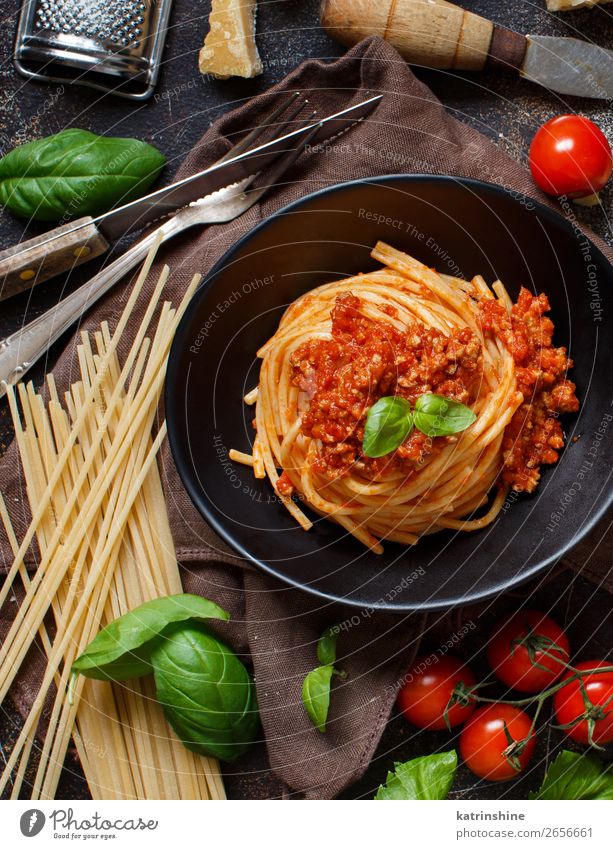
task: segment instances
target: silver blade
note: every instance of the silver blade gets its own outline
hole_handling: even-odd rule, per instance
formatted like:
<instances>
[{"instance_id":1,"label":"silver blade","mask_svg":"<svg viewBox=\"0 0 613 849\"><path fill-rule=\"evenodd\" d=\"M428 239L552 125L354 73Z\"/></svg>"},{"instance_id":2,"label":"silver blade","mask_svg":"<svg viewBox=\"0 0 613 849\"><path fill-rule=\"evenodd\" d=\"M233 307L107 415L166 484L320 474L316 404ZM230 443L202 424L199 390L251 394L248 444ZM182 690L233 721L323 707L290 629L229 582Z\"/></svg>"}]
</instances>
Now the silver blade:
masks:
<instances>
[{"instance_id":1,"label":"silver blade","mask_svg":"<svg viewBox=\"0 0 613 849\"><path fill-rule=\"evenodd\" d=\"M319 129L310 143L315 145L333 137L370 113L383 96L379 95L320 120L317 116L307 125L202 171L98 217L95 222L109 240L115 240L128 233L141 228L160 217L175 211L226 186L236 183L264 169L283 152L297 147L312 130L319 125Z\"/></svg>"},{"instance_id":2,"label":"silver blade","mask_svg":"<svg viewBox=\"0 0 613 849\"><path fill-rule=\"evenodd\" d=\"M575 38L542 36L527 36L528 45L521 72L521 76L561 94L603 99L613 98L613 51L598 46Z\"/></svg>"}]
</instances>

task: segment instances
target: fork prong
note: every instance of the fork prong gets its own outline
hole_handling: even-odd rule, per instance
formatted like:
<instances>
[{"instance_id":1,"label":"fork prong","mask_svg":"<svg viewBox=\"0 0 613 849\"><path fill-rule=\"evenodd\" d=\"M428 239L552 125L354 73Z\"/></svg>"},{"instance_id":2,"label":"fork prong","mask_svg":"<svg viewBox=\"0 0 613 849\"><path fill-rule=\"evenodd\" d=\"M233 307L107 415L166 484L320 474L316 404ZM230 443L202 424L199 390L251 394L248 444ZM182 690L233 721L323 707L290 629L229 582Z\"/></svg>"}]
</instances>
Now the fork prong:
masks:
<instances>
[{"instance_id":1,"label":"fork prong","mask_svg":"<svg viewBox=\"0 0 613 849\"><path fill-rule=\"evenodd\" d=\"M266 167L272 169L266 179L272 180L271 184L252 190L254 194L259 192L253 201L251 201L252 191L248 194L250 202L246 209L258 200L264 192L274 184L274 180L288 168L308 143L320 125L318 123L296 147L285 150L281 149L276 154L275 160ZM266 168L255 172L241 182L242 191L246 193ZM308 126L314 119L317 111L313 111L293 129L299 130ZM302 103L296 113L281 126L281 136L287 123L296 117L297 112L301 111L305 104Z\"/></svg>"},{"instance_id":2,"label":"fork prong","mask_svg":"<svg viewBox=\"0 0 613 849\"><path fill-rule=\"evenodd\" d=\"M228 151L217 163L222 163L227 160L238 155L248 149L262 134L266 129L275 124L276 120L287 110L293 105L300 96L300 92L296 91L291 96L289 100L285 101L280 105L266 118L264 123L254 128ZM300 104L292 112L289 118L283 123L282 128L292 121L301 110L304 104Z\"/></svg>"},{"instance_id":3,"label":"fork prong","mask_svg":"<svg viewBox=\"0 0 613 849\"><path fill-rule=\"evenodd\" d=\"M266 176L266 183L252 190L245 192L249 204L245 207L245 211L259 201L266 192L278 184L279 179L291 166L316 134L320 128L321 124L315 124L312 129L295 148L290 149L281 156L272 169ZM309 123L308 120L305 125Z\"/></svg>"}]
</instances>

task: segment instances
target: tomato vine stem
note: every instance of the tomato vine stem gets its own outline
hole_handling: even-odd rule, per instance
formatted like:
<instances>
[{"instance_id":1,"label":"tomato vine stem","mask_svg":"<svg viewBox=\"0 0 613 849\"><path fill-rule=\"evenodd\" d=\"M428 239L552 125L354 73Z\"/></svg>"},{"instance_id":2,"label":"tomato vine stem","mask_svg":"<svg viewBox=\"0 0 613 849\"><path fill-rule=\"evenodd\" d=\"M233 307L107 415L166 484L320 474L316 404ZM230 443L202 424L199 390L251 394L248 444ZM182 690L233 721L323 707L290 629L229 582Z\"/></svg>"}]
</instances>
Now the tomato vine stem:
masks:
<instances>
[{"instance_id":1,"label":"tomato vine stem","mask_svg":"<svg viewBox=\"0 0 613 849\"><path fill-rule=\"evenodd\" d=\"M595 705L591 701L585 687L584 678L591 674L613 672L613 665L581 670L555 657L571 674L545 690L518 700L489 698L478 694L477 690L489 682L482 682L469 690L467 694L466 689L461 693L464 698L468 697L477 703L507 704L518 708L537 705L528 737L529 738L535 730L538 718L547 699L574 681L578 681L584 705L584 714L578 717L563 728L571 727L582 721L586 721L588 725L588 735L589 745L598 749L603 749L593 740L593 732L596 719L604 716L604 709L613 699L612 695L604 705ZM594 715L596 711L600 712L598 716Z\"/></svg>"}]
</instances>

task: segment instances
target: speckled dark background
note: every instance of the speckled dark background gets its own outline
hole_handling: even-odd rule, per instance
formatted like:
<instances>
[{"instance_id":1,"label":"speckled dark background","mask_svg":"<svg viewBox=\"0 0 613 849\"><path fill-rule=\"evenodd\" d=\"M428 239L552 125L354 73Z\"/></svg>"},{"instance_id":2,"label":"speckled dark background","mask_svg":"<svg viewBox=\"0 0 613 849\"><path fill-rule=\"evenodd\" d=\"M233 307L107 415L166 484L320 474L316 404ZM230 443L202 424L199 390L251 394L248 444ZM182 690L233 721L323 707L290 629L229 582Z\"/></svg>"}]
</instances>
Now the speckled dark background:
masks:
<instances>
[{"instance_id":1,"label":"speckled dark background","mask_svg":"<svg viewBox=\"0 0 613 849\"><path fill-rule=\"evenodd\" d=\"M158 146L169 158L163 180L170 181L181 160L214 120L233 105L260 92L308 57L334 58L343 52L318 26L318 0L259 0L258 41L265 73L255 80L210 81L199 76L196 54L202 44L210 4L205 0L175 0L157 95L146 104L138 105L86 89L41 85L23 80L12 65L12 54L19 0L3 0L0 15L0 155L20 143L74 126L112 135L140 137ZM490 137L517 159L524 159L530 138L541 123L560 112L576 111L595 119L613 143L613 115L610 102L562 98L514 77L492 72L463 75L417 69L418 73L452 113ZM499 614L525 602L553 612L560 622L570 622L570 637L577 654L586 659L609 655L613 646L613 616L610 596L582 579L565 572L546 585L525 587L517 596L506 596L485 609L460 650L472 662L477 673L486 671L479 649ZM491 0L464 0L462 5L522 33L580 36L607 47L613 45L612 6L554 16L544 11L545 0L502 2ZM394 762L454 745L448 733L418 733L399 717L392 718L367 775L343 796L369 798ZM497 785L478 781L462 766L451 796L458 798L524 798L543 776L543 762L560 742L559 732L543 732L533 764L525 777L510 784ZM0 304L0 337L16 330L26 317L33 318L94 272L97 263L91 263L72 277L69 289L60 278L41 285L31 297L25 294ZM231 798L272 798L281 790L268 769L264 747L260 746L225 773L227 792ZM580 217L608 241L612 242L613 191L608 187L601 208L580 211ZM73 756L66 761L58 798L87 798L87 788ZM0 210L0 249L39 231ZM0 758L10 749L19 718L7 706L0 718ZM5 446L11 437L6 405L0 403L0 446Z\"/></svg>"}]
</instances>

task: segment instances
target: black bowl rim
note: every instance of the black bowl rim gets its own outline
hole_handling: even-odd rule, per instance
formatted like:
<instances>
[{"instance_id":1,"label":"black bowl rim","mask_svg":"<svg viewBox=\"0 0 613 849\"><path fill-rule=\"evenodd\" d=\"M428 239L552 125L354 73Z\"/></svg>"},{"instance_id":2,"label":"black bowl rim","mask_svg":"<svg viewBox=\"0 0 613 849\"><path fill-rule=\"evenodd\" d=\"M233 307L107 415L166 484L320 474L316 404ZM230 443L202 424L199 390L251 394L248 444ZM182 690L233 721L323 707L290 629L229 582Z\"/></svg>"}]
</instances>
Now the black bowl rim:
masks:
<instances>
[{"instance_id":1,"label":"black bowl rim","mask_svg":"<svg viewBox=\"0 0 613 849\"><path fill-rule=\"evenodd\" d=\"M168 437L171 452L182 482L199 513L218 535L241 557L251 562L260 570L287 585L330 602L335 602L357 609L374 609L401 614L409 612L448 610L454 607L483 601L525 583L560 560L591 532L613 504L613 486L609 485L609 490L580 531L554 554L535 564L525 572L486 590L465 594L452 601L448 600L397 605L385 603L372 604L326 592L292 579L282 572L251 554L218 519L194 483L183 461L178 447L180 442L174 411L183 407L176 395L179 351L183 349L183 336L207 285L228 263L231 255L256 234L273 225L276 219L313 200L353 186L383 182L426 182L460 184L470 189L508 195L509 191L499 185L470 178L450 175L410 174L398 173L361 178L334 184L306 195L282 207L252 228L235 242L214 265L203 280L188 306L175 333L168 360L164 394ZM513 199L521 204L522 200L529 201L538 213L574 236L573 227L561 214L535 199L520 192L513 192ZM590 237L586 235L595 255L603 265L613 269L610 262Z\"/></svg>"}]
</instances>

